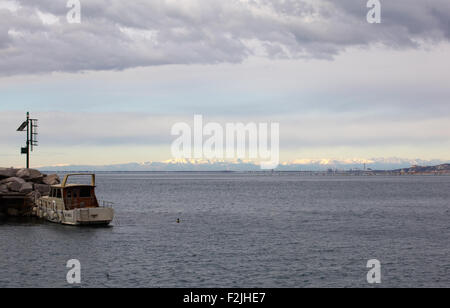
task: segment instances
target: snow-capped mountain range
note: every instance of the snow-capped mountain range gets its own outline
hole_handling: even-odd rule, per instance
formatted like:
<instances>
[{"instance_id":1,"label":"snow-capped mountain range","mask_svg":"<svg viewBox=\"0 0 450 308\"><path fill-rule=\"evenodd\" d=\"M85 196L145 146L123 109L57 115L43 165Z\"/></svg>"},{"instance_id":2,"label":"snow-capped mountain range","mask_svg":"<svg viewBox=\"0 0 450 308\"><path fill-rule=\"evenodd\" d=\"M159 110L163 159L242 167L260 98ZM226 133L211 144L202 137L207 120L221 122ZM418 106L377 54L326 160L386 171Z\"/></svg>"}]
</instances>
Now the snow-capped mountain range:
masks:
<instances>
[{"instance_id":1,"label":"snow-capped mountain range","mask_svg":"<svg viewBox=\"0 0 450 308\"><path fill-rule=\"evenodd\" d=\"M71 165L43 166L37 169L48 171L147 171L261 171L260 166L258 162L242 160L228 161L196 159L198 160L174 160L176 159L159 162L130 163L109 165ZM337 170L363 170L364 168L375 170L390 170L404 168L408 168L414 166L431 166L450 162L449 161L437 160L408 159L396 158L374 158L372 159L348 159L344 160L334 159L300 159L288 162L282 162L276 170L283 171L325 171L330 169Z\"/></svg>"}]
</instances>

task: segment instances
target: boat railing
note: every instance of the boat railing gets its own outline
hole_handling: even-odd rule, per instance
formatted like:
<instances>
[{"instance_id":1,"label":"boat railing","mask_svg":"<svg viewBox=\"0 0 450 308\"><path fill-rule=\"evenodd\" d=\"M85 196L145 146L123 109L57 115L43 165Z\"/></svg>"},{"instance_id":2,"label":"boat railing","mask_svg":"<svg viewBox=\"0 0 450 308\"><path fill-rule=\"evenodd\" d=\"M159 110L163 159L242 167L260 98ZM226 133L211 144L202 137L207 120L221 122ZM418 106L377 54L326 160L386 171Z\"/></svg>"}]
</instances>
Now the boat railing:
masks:
<instances>
[{"instance_id":1,"label":"boat railing","mask_svg":"<svg viewBox=\"0 0 450 308\"><path fill-rule=\"evenodd\" d=\"M79 202L69 201L67 202L66 203L66 207L69 209L79 209L88 208L90 207L85 205L87 204L84 202ZM113 208L115 203L107 201L103 200L98 200L99 207L106 208Z\"/></svg>"},{"instance_id":2,"label":"boat railing","mask_svg":"<svg viewBox=\"0 0 450 308\"><path fill-rule=\"evenodd\" d=\"M86 204L83 202L67 202L66 204L66 208L70 210L77 209L87 208Z\"/></svg>"},{"instance_id":3,"label":"boat railing","mask_svg":"<svg viewBox=\"0 0 450 308\"><path fill-rule=\"evenodd\" d=\"M99 203L100 207L107 208L112 208L114 207L114 203L109 201L103 200L99 200Z\"/></svg>"}]
</instances>

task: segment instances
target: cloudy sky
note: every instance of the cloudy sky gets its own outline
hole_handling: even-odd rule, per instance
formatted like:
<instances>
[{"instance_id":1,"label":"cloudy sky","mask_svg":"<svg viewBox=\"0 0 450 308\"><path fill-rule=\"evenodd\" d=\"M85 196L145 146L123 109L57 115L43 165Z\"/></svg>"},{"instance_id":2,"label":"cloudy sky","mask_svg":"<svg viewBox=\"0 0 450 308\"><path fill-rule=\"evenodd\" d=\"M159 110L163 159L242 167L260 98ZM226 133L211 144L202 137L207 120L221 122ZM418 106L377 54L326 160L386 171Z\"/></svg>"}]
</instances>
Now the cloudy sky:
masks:
<instances>
[{"instance_id":1,"label":"cloudy sky","mask_svg":"<svg viewBox=\"0 0 450 308\"><path fill-rule=\"evenodd\" d=\"M174 137L170 135L171 126L178 121L192 122L194 114L203 114L205 121L232 122L251 122L274 121L280 122L281 160L312 158L355 158L396 157L450 160L450 2L446 0L381 0L382 24L369 24L366 19L368 0L137 0L81 0L81 23L68 23L67 0L0 0L0 165L22 166L25 162L18 152L25 136L14 131L29 110L40 122L40 146L34 154L34 165L77 164L104 164L166 160L171 158L170 147Z\"/></svg>"}]
</instances>

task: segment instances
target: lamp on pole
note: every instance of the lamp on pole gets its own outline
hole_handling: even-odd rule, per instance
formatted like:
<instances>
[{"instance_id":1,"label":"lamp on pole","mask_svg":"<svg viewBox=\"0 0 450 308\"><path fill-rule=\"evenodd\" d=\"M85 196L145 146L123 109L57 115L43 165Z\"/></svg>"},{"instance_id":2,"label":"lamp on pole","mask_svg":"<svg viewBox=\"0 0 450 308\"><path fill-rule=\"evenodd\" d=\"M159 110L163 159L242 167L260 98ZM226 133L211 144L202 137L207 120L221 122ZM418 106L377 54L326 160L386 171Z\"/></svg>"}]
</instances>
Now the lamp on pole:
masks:
<instances>
[{"instance_id":1,"label":"lamp on pole","mask_svg":"<svg viewBox=\"0 0 450 308\"><path fill-rule=\"evenodd\" d=\"M37 134L38 120L36 119L31 119L30 116L29 112L27 112L26 117L26 121L23 122L17 130L17 131L22 132L26 130L27 135L26 140L26 147L22 147L21 150L21 154L27 155L26 156L26 168L29 169L30 167L30 150L32 153L34 146L38 146L37 138L38 132Z\"/></svg>"}]
</instances>

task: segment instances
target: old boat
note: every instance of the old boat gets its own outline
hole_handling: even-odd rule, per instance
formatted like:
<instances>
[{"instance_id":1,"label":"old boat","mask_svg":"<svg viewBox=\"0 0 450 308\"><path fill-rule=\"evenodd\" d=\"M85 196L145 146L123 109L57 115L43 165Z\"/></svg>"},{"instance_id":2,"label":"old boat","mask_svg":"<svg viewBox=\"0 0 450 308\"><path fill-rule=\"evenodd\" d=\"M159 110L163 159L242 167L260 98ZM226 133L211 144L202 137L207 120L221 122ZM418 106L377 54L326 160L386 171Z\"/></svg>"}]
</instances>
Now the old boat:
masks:
<instances>
[{"instance_id":1,"label":"old boat","mask_svg":"<svg viewBox=\"0 0 450 308\"><path fill-rule=\"evenodd\" d=\"M78 173L65 175L61 185L55 185L51 186L50 195L39 198L36 202L34 210L36 216L46 219L51 222L69 225L106 225L110 224L114 217L114 211L110 205L104 204L100 206L95 193L95 174L83 174ZM68 179L72 176L91 176L91 185L73 184L68 184Z\"/></svg>"}]
</instances>

